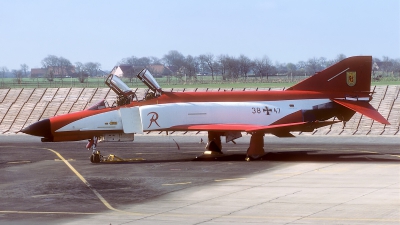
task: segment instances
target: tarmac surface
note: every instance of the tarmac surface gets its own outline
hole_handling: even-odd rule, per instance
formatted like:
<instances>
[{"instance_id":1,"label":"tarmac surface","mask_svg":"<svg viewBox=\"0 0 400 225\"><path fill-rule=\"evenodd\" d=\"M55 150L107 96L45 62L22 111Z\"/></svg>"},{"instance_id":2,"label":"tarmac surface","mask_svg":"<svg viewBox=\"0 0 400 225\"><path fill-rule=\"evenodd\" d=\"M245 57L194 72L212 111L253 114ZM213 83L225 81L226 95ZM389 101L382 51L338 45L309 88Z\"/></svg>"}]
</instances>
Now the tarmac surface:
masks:
<instances>
[{"instance_id":1,"label":"tarmac surface","mask_svg":"<svg viewBox=\"0 0 400 225\"><path fill-rule=\"evenodd\" d=\"M138 136L134 142L124 143L99 143L98 148L103 155L114 154L122 158L132 159L128 162L91 164L89 160L90 152L85 149L86 142L41 143L39 138L23 135L0 135L0 224L189 224L388 224L400 224L400 137L328 137L304 136L287 139L265 137L265 149L267 153L262 159L249 162L244 161L249 140L249 136L238 139L236 145L232 143L223 144L224 155L220 157L198 158L204 151L205 143L200 143L203 136Z\"/></svg>"}]
</instances>

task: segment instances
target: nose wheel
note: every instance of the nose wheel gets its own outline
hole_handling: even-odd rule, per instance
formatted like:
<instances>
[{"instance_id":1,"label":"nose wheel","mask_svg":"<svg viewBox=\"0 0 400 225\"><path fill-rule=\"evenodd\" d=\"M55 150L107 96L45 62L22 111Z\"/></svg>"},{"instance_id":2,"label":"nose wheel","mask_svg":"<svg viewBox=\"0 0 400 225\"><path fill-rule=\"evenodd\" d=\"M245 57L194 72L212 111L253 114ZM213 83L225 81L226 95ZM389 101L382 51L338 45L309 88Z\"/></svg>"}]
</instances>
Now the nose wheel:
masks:
<instances>
[{"instance_id":1,"label":"nose wheel","mask_svg":"<svg viewBox=\"0 0 400 225\"><path fill-rule=\"evenodd\" d=\"M101 162L103 157L100 153L101 152L96 150L98 139L97 137L93 137L92 139L88 140L88 142L86 146L87 150L92 150L92 156L91 154L90 159L91 163L99 163Z\"/></svg>"},{"instance_id":2,"label":"nose wheel","mask_svg":"<svg viewBox=\"0 0 400 225\"><path fill-rule=\"evenodd\" d=\"M100 163L102 160L102 154L101 156L100 151L96 151L96 153L92 154L90 157L91 164L92 163Z\"/></svg>"}]
</instances>

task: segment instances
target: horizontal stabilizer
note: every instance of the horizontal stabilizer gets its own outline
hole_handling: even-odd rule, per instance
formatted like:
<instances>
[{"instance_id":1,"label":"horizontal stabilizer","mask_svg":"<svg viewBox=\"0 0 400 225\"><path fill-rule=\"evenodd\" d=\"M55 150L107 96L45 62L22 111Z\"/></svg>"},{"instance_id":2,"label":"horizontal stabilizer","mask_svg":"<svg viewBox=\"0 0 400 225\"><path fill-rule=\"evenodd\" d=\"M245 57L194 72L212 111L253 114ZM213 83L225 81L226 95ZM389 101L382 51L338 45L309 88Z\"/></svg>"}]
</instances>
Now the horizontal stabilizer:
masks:
<instances>
[{"instance_id":1,"label":"horizontal stabilizer","mask_svg":"<svg viewBox=\"0 0 400 225\"><path fill-rule=\"evenodd\" d=\"M333 99L333 101L345 107L364 115L383 124L390 125L390 124L374 107L367 102L363 101L353 101L343 100Z\"/></svg>"}]
</instances>

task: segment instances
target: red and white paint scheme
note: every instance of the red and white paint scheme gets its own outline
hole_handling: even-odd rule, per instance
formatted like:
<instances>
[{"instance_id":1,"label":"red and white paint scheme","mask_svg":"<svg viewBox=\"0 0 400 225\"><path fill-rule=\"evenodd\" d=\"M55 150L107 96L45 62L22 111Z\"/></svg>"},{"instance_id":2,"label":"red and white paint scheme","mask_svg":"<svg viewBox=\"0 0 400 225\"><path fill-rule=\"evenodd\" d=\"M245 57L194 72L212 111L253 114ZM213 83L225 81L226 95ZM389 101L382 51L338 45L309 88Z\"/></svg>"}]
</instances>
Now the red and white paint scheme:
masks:
<instances>
[{"instance_id":1,"label":"red and white paint scheme","mask_svg":"<svg viewBox=\"0 0 400 225\"><path fill-rule=\"evenodd\" d=\"M117 141L133 141L133 135L150 131L208 131L208 141L207 150L221 153L221 136L225 136L228 142L240 137L242 132L246 132L252 135L247 153L248 157L256 157L264 154L264 133L270 133L280 137L294 137L290 132L297 131L310 132L317 128L348 120L357 112L384 124L390 123L370 105L371 95L370 91L372 60L372 56L355 56L343 60L334 65L283 91L196 92L164 92L148 71L144 69L137 75L149 88L145 98L140 100L117 76L109 75L105 83L118 95L117 101L110 107L105 100L83 111L57 116L37 122L23 129L23 133L43 137L42 141L49 142L72 141L88 139L95 140L101 139L113 137ZM334 117L338 119L329 120Z\"/></svg>"}]
</instances>

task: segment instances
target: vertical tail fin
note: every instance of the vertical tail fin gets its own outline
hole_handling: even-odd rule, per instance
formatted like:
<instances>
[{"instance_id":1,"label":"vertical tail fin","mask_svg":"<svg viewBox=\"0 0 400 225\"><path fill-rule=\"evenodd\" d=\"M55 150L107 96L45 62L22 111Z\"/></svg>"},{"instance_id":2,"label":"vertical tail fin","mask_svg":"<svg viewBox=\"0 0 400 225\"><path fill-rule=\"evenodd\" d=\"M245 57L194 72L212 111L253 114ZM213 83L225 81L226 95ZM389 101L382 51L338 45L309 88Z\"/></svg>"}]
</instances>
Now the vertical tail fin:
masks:
<instances>
[{"instance_id":1,"label":"vertical tail fin","mask_svg":"<svg viewBox=\"0 0 400 225\"><path fill-rule=\"evenodd\" d=\"M372 58L371 56L356 56L347 58L331 66L320 72L319 72L297 84L287 89L288 91L292 90L309 91L334 92L338 92L343 93L343 97L331 99L335 103L355 112L360 113L372 119L384 124L391 125L374 107L369 104L370 98L369 99L371 82ZM351 100L346 100L346 97L354 97L352 96L357 96Z\"/></svg>"},{"instance_id":2,"label":"vertical tail fin","mask_svg":"<svg viewBox=\"0 0 400 225\"><path fill-rule=\"evenodd\" d=\"M300 90L317 91L352 92L370 92L371 78L372 60L372 56L353 56L345 59L329 67L322 71L318 72L312 76L293 86L286 90Z\"/></svg>"}]
</instances>

